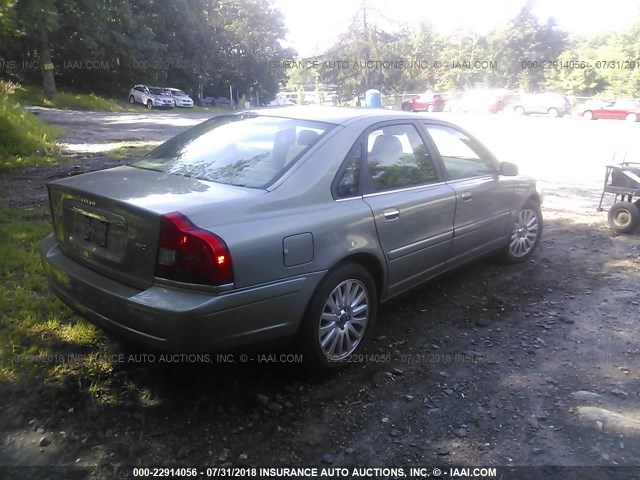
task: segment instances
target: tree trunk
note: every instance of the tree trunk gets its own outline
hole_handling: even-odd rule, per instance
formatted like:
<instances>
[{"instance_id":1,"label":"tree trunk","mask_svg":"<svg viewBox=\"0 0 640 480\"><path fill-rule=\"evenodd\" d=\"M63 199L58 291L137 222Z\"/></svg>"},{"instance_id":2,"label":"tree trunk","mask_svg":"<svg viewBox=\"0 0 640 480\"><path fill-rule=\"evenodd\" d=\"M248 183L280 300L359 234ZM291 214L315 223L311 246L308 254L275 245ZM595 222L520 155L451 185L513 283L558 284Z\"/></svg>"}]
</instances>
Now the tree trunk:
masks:
<instances>
[{"instance_id":1,"label":"tree trunk","mask_svg":"<svg viewBox=\"0 0 640 480\"><path fill-rule=\"evenodd\" d=\"M43 24L40 28L40 38L41 42L40 55L40 68L42 73L44 93L47 99L55 99L57 94L53 66L51 59L51 51L49 46L47 29Z\"/></svg>"},{"instance_id":2,"label":"tree trunk","mask_svg":"<svg viewBox=\"0 0 640 480\"><path fill-rule=\"evenodd\" d=\"M203 98L203 83L200 79L198 82L197 89L197 97L201 106L203 106L203 102L202 104Z\"/></svg>"}]
</instances>

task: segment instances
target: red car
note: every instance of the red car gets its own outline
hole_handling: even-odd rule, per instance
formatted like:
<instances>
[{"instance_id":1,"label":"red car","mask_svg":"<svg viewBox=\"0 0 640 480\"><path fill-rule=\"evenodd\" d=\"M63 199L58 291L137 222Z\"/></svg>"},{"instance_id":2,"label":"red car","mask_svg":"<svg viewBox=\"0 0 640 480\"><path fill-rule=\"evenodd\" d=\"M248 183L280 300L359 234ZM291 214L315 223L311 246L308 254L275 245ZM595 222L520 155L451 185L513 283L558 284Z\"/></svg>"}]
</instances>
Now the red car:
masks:
<instances>
[{"instance_id":1,"label":"red car","mask_svg":"<svg viewBox=\"0 0 640 480\"><path fill-rule=\"evenodd\" d=\"M426 92L402 103L402 110L409 111L414 111L423 110L429 112L439 112L443 111L445 103L442 95L429 92Z\"/></svg>"},{"instance_id":2,"label":"red car","mask_svg":"<svg viewBox=\"0 0 640 480\"><path fill-rule=\"evenodd\" d=\"M614 100L612 101L603 101L589 102L578 109L578 114L586 119L623 119L634 123L640 119L640 102L632 100Z\"/></svg>"}]
</instances>

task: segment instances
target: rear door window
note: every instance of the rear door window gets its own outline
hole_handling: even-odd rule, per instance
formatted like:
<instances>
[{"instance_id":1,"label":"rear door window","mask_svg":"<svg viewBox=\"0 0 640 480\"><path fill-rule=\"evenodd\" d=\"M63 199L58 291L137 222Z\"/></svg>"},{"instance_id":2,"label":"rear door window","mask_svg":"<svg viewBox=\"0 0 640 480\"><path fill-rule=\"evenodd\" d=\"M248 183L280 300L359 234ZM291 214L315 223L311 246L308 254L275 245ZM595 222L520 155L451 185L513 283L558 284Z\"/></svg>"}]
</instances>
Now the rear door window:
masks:
<instances>
[{"instance_id":1,"label":"rear door window","mask_svg":"<svg viewBox=\"0 0 640 480\"><path fill-rule=\"evenodd\" d=\"M401 124L381 127L371 132L367 138L367 165L374 189L377 192L406 188L437 182L437 177L432 160L422 139L415 126L411 124Z\"/></svg>"}]
</instances>

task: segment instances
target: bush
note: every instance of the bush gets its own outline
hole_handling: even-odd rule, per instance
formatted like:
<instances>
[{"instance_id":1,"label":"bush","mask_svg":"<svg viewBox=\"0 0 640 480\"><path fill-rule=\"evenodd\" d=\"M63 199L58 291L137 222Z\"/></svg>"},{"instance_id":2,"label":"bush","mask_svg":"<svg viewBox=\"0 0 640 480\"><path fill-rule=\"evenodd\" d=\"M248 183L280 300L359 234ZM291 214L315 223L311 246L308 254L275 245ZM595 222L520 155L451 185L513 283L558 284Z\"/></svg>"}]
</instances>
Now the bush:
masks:
<instances>
[{"instance_id":1,"label":"bush","mask_svg":"<svg viewBox=\"0 0 640 480\"><path fill-rule=\"evenodd\" d=\"M16 86L10 83L0 82L0 167L8 167L21 163L18 157L36 155L53 155L56 151L55 137L60 133L60 129L46 125L33 114L20 108L13 97Z\"/></svg>"}]
</instances>

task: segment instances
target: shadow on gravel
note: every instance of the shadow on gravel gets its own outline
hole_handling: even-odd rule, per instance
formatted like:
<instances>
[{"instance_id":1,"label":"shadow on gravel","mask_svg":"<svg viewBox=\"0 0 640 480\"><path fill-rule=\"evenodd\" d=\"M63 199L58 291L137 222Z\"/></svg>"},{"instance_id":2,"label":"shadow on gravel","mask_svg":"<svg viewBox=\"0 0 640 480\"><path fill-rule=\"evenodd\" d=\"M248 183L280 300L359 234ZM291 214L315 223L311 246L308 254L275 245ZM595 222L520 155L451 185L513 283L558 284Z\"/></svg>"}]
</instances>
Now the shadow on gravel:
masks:
<instances>
[{"instance_id":1,"label":"shadow on gravel","mask_svg":"<svg viewBox=\"0 0 640 480\"><path fill-rule=\"evenodd\" d=\"M71 370L54 384L4 384L13 401L3 417L4 445L0 451L0 464L69 464L99 466L95 478L111 478L122 465L550 465L640 465L640 380L640 332L637 318L640 277L640 235L614 236L603 223L594 225L548 220L541 248L532 261L510 267L483 261L421 287L382 309L377 328L364 355L342 372L325 378L306 372L295 355L283 349L266 353L248 352L244 362L240 353L189 357L146 351L111 341L93 351L109 364L108 372L87 379L85 369Z\"/></svg>"}]
</instances>

